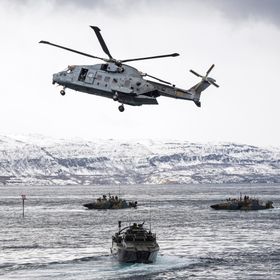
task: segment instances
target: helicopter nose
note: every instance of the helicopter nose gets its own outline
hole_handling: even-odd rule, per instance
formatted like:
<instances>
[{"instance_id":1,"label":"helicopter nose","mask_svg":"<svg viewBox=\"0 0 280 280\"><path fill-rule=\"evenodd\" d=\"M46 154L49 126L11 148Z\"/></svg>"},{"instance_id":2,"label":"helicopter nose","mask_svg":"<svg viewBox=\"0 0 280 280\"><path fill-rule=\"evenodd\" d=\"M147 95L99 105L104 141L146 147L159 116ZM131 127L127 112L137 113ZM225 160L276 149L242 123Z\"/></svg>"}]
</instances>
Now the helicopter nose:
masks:
<instances>
[{"instance_id":1,"label":"helicopter nose","mask_svg":"<svg viewBox=\"0 0 280 280\"><path fill-rule=\"evenodd\" d=\"M53 79L52 84L59 83L59 75L60 74L56 73L54 74L53 75Z\"/></svg>"},{"instance_id":2,"label":"helicopter nose","mask_svg":"<svg viewBox=\"0 0 280 280\"><path fill-rule=\"evenodd\" d=\"M52 84L55 84L57 81L57 74L53 74L53 77Z\"/></svg>"}]
</instances>

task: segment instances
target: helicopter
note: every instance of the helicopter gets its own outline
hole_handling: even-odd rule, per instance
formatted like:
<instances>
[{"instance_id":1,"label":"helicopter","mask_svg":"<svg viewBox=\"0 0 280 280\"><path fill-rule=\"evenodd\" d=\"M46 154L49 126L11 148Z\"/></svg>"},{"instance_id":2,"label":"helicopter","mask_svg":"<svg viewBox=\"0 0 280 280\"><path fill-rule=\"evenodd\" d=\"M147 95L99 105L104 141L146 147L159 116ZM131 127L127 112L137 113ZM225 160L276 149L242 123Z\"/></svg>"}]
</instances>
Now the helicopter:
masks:
<instances>
[{"instance_id":1,"label":"helicopter","mask_svg":"<svg viewBox=\"0 0 280 280\"><path fill-rule=\"evenodd\" d=\"M162 96L193 101L199 107L201 107L200 96L202 91L211 85L218 87L214 78L207 77L213 68L214 64L209 68L204 76L199 74L193 70L190 70L191 73L201 78L201 81L188 90L177 88L174 84L151 75L139 71L135 68L123 63L135 61L179 56L178 53L120 60L113 58L101 34L100 28L96 26L89 26L93 29L104 52L109 58L99 57L46 41L42 40L38 43L49 45L92 58L101 60L105 63L92 65L70 65L63 71L53 74L53 84L57 84L63 87L59 94L64 96L66 88L112 99L122 104L118 108L120 112L124 112L124 104L133 106L148 105L154 105L158 104L157 97ZM143 79L145 76L154 80Z\"/></svg>"}]
</instances>

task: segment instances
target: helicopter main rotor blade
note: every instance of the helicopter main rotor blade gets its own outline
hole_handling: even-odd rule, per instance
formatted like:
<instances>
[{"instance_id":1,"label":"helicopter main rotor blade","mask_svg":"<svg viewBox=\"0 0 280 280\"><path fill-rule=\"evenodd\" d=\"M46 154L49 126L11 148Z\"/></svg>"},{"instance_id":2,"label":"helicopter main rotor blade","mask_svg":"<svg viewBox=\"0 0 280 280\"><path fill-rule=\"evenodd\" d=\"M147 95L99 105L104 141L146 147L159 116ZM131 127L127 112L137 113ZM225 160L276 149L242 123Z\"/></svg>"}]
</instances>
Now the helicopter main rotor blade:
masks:
<instances>
[{"instance_id":1,"label":"helicopter main rotor blade","mask_svg":"<svg viewBox=\"0 0 280 280\"><path fill-rule=\"evenodd\" d=\"M167 84L172 85L171 83L158 78L153 76L146 73L143 75L154 79Z\"/></svg>"},{"instance_id":2,"label":"helicopter main rotor blade","mask_svg":"<svg viewBox=\"0 0 280 280\"><path fill-rule=\"evenodd\" d=\"M136 61L141 60L145 60L158 58L171 57L175 57L180 55L178 53L174 53L172 54L163 55L148 57L138 58L130 59L120 60L121 63L125 62Z\"/></svg>"},{"instance_id":3,"label":"helicopter main rotor blade","mask_svg":"<svg viewBox=\"0 0 280 280\"><path fill-rule=\"evenodd\" d=\"M104 58L102 58L95 56L82 52L69 48L61 46L56 44L50 43L51 42L41 40L39 43L47 44L53 46L69 51L82 55L93 58L99 59L104 61L107 62L108 60Z\"/></svg>"},{"instance_id":4,"label":"helicopter main rotor blade","mask_svg":"<svg viewBox=\"0 0 280 280\"><path fill-rule=\"evenodd\" d=\"M109 57L111 59L113 58L110 53L101 34L100 32L101 30L96 26L90 26L94 31L100 43L103 50Z\"/></svg>"}]
</instances>

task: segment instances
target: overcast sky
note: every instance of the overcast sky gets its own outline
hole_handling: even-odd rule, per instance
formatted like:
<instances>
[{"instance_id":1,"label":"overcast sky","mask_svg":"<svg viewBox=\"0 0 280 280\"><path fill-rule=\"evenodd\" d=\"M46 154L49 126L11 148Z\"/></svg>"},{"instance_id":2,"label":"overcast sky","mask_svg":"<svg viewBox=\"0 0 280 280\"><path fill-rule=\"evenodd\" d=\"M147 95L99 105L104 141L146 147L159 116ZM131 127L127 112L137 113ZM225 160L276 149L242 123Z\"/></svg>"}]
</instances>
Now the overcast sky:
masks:
<instances>
[{"instance_id":1,"label":"overcast sky","mask_svg":"<svg viewBox=\"0 0 280 280\"><path fill-rule=\"evenodd\" d=\"M73 1L0 0L0 20L1 48L0 57L1 67L0 100L1 104L0 117L1 122L0 131L2 135L13 133L36 133L56 137L78 137L87 139L102 138L129 139L141 138L187 140L197 142L227 141L265 146L280 146L280 92L279 88L280 64L280 0L213 0L181 1L155 0ZM94 33L88 25L98 25L110 51L115 58L121 59L178 52L180 57L134 62L129 63L141 71L172 82L179 87L188 89L198 82L198 78L190 73L189 68L203 74L215 62L215 67L211 73L211 77L215 78L220 88L210 87L201 94L202 107L198 108L191 102L162 97L158 98L159 105L153 105L137 107L127 106L124 114L117 111L118 104L112 100L66 89L66 94L63 98L59 93L60 89L52 84L52 74L61 71L69 65L95 64L99 61L45 45L37 43L41 40L46 40L96 55L101 57L105 56Z\"/></svg>"}]
</instances>

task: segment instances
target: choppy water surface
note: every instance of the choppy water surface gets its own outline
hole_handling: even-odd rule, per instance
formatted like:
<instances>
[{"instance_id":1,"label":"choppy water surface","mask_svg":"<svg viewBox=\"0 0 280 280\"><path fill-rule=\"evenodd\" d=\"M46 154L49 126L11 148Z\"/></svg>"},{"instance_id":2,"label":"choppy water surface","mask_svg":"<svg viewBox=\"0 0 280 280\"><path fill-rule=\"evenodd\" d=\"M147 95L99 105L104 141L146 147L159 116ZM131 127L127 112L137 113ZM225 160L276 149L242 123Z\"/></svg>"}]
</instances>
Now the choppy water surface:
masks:
<instances>
[{"instance_id":1,"label":"choppy water surface","mask_svg":"<svg viewBox=\"0 0 280 280\"><path fill-rule=\"evenodd\" d=\"M119 187L105 186L25 187L0 187L0 279L280 279L280 201L279 186L262 185L208 186L204 185L178 186L121 186L120 191L127 200L137 200L139 204L138 209L109 210L98 211L84 209L82 204L88 202L104 193L119 194ZM152 230L157 233L160 253L155 264L120 264L110 256L111 237L117 230L117 220L145 220L148 225L150 213L152 217ZM216 211L211 209L210 205L230 196L238 197L240 192L274 202L275 209L247 212ZM22 218L21 193L28 195L25 204L25 219Z\"/></svg>"}]
</instances>

